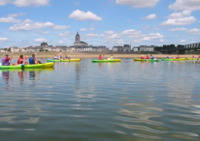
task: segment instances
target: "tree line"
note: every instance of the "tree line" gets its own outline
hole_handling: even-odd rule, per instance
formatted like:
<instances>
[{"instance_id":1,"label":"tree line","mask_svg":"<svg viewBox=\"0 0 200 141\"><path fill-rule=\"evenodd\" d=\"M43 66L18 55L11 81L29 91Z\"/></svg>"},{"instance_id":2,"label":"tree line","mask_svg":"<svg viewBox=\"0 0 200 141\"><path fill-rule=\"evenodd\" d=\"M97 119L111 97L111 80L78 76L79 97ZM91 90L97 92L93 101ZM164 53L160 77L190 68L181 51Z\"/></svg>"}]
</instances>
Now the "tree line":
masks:
<instances>
[{"instance_id":1,"label":"tree line","mask_svg":"<svg viewBox=\"0 0 200 141\"><path fill-rule=\"evenodd\" d=\"M185 54L185 46L183 45L177 45L177 46L173 44L169 44L171 45L156 46L154 49L155 51L165 54L171 54L176 53L181 54Z\"/></svg>"}]
</instances>

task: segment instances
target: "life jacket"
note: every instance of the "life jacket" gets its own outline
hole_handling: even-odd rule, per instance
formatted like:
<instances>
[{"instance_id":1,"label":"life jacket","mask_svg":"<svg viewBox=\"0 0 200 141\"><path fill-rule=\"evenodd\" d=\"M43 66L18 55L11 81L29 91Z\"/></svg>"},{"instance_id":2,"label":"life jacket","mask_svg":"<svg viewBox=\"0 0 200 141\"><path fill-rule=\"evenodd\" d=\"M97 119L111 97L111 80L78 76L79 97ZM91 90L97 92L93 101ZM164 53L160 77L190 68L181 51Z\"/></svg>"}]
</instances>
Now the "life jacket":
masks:
<instances>
[{"instance_id":1,"label":"life jacket","mask_svg":"<svg viewBox=\"0 0 200 141\"><path fill-rule=\"evenodd\" d=\"M17 64L23 64L24 61L23 58L19 58L17 62Z\"/></svg>"},{"instance_id":2,"label":"life jacket","mask_svg":"<svg viewBox=\"0 0 200 141\"><path fill-rule=\"evenodd\" d=\"M8 60L9 61L4 60L7 58L5 57L3 58L2 59L2 65L5 66L9 66L10 65L10 61Z\"/></svg>"},{"instance_id":3,"label":"life jacket","mask_svg":"<svg viewBox=\"0 0 200 141\"><path fill-rule=\"evenodd\" d=\"M35 64L35 59L34 61L35 58L34 57L30 57L29 60L29 64Z\"/></svg>"}]
</instances>

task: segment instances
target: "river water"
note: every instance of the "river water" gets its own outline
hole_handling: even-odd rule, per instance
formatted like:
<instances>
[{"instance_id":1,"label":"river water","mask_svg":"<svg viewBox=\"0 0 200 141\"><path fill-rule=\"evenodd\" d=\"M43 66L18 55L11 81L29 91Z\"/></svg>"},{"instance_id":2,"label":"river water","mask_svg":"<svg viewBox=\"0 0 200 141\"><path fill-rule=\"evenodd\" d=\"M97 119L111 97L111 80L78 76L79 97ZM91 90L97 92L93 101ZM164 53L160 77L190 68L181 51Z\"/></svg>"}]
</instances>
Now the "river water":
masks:
<instances>
[{"instance_id":1,"label":"river water","mask_svg":"<svg viewBox=\"0 0 200 141\"><path fill-rule=\"evenodd\" d=\"M20 70L0 71L0 137L1 141L98 141L162 141L200 141L200 81L199 77L200 71L200 63L191 61L181 62L159 62L155 63L139 62L134 62L133 59L123 59L121 63L92 63L90 59L82 59L81 62L68 63L60 62L56 63L54 69L41 69L20 71Z\"/></svg>"}]
</instances>

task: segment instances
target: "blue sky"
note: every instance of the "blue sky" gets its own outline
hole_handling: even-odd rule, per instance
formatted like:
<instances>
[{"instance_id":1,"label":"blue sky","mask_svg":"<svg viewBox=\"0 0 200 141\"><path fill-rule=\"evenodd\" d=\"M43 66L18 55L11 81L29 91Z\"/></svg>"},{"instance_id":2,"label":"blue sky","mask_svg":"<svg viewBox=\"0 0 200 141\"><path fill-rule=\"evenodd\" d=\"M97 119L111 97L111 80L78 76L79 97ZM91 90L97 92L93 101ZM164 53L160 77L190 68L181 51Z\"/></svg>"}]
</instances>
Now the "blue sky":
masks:
<instances>
[{"instance_id":1,"label":"blue sky","mask_svg":"<svg viewBox=\"0 0 200 141\"><path fill-rule=\"evenodd\" d=\"M148 45L179 44L186 44L200 41L200 0L0 0L0 48L17 46L15 47L37 46L42 42L46 42L50 45L54 46L59 45L71 46L74 42L74 37L78 31L82 41L86 42L90 45L104 45L110 48L116 45L130 44L131 46Z\"/></svg>"}]
</instances>

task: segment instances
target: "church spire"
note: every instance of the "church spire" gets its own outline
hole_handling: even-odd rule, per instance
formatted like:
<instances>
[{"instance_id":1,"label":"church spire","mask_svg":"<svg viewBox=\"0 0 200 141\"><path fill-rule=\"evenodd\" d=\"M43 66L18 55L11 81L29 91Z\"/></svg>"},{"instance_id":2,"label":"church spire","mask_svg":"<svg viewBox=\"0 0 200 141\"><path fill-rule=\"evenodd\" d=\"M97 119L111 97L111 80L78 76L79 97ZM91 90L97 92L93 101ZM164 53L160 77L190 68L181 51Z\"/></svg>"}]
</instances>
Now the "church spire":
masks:
<instances>
[{"instance_id":1,"label":"church spire","mask_svg":"<svg viewBox=\"0 0 200 141\"><path fill-rule=\"evenodd\" d=\"M75 37L75 42L80 42L80 36L78 32L77 33Z\"/></svg>"}]
</instances>

